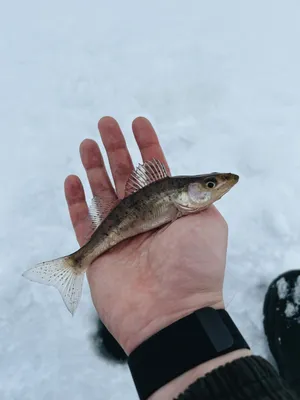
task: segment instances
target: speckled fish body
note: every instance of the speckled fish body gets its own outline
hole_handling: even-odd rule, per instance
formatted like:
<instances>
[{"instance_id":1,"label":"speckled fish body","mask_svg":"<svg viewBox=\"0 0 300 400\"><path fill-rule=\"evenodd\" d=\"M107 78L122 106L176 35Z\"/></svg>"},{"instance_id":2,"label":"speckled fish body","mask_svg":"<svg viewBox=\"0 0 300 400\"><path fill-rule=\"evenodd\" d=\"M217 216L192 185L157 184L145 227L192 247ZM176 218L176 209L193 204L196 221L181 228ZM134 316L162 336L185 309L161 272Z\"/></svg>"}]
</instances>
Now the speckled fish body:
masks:
<instances>
[{"instance_id":1,"label":"speckled fish body","mask_svg":"<svg viewBox=\"0 0 300 400\"><path fill-rule=\"evenodd\" d=\"M127 196L123 199L111 210L104 215L101 209L101 201L95 211L97 215L98 225L88 242L76 252L68 256L55 260L42 263L25 272L24 276L31 280L57 287L60 292L69 311L73 314L77 307L81 294L83 277L84 273L91 263L105 252L124 240L137 235L160 227L185 215L202 211L219 199L233 187L238 182L238 176L230 173L213 173L204 175L171 177L167 175L166 170L160 162L154 160L137 167L127 185Z\"/></svg>"}]
</instances>

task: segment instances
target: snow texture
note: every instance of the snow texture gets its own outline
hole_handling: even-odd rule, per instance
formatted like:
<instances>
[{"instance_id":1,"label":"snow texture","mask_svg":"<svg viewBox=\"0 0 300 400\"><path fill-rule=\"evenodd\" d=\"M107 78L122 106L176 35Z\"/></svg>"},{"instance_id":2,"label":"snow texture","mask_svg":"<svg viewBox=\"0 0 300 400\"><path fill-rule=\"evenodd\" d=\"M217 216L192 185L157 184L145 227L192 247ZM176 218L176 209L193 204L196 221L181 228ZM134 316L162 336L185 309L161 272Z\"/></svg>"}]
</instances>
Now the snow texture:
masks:
<instances>
[{"instance_id":1,"label":"snow texture","mask_svg":"<svg viewBox=\"0 0 300 400\"><path fill-rule=\"evenodd\" d=\"M295 304L300 306L300 276L298 276L294 289L293 298Z\"/></svg>"},{"instance_id":2,"label":"snow texture","mask_svg":"<svg viewBox=\"0 0 300 400\"><path fill-rule=\"evenodd\" d=\"M298 307L294 304L290 302L287 302L286 308L285 310L285 314L287 318L291 318L295 316L298 312Z\"/></svg>"},{"instance_id":3,"label":"snow texture","mask_svg":"<svg viewBox=\"0 0 300 400\"><path fill-rule=\"evenodd\" d=\"M277 290L278 295L279 299L285 299L288 293L289 287L289 286L285 278L283 277L276 282Z\"/></svg>"},{"instance_id":4,"label":"snow texture","mask_svg":"<svg viewBox=\"0 0 300 400\"><path fill-rule=\"evenodd\" d=\"M0 47L1 51L0 78L0 182L2 189L0 216L1 279L0 284L0 399L5 400L61 400L138 399L127 367L110 365L95 355L90 338L95 328L95 314L86 283L82 302L74 319L69 315L58 292L53 288L28 282L21 276L23 271L39 262L59 257L74 251L77 247L64 203L63 180L70 173L78 174L87 182L79 160L78 145L87 136L98 140L97 121L103 115L113 115L120 122L136 164L141 160L130 129L131 120L138 115L149 116L157 130L174 174L192 174L216 171L232 172L240 175L240 183L217 204L228 221L230 230L225 292L227 308L255 352L270 359L262 324L262 303L268 285L279 273L300 267L300 177L300 112L299 1L250 1L154 0L150 2L93 0L81 1L10 0L2 3L0 17Z\"/></svg>"}]
</instances>

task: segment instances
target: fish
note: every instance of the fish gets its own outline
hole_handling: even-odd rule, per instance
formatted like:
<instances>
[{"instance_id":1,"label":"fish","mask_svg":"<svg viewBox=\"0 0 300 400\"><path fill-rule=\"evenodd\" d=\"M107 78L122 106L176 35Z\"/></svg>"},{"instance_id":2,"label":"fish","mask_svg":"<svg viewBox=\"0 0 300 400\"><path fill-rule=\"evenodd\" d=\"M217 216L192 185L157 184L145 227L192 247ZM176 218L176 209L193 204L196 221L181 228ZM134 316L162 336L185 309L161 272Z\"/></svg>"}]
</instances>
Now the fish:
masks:
<instances>
[{"instance_id":1,"label":"fish","mask_svg":"<svg viewBox=\"0 0 300 400\"><path fill-rule=\"evenodd\" d=\"M187 215L197 213L206 209L228 192L239 181L239 176L231 173L221 173L215 172L207 174L188 176L170 176L163 163L155 158L138 166L132 173L125 187L125 197L114 204L106 204L98 197L94 198L90 210L90 219L92 224L90 240L78 250L70 255L53 260L40 263L24 272L23 276L32 281L56 287L60 293L68 310L73 315L80 301L85 272L92 263L104 253L126 239L161 227Z\"/></svg>"}]
</instances>

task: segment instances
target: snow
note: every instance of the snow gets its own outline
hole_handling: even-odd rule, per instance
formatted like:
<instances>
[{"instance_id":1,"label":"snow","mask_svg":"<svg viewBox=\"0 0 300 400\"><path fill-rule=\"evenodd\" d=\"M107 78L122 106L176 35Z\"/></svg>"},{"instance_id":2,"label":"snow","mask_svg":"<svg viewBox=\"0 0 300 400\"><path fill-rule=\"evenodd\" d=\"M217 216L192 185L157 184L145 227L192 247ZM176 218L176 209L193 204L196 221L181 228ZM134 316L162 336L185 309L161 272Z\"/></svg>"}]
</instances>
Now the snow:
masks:
<instances>
[{"instance_id":1,"label":"snow","mask_svg":"<svg viewBox=\"0 0 300 400\"><path fill-rule=\"evenodd\" d=\"M287 318L291 318L295 316L298 312L298 306L297 306L294 304L290 302L287 302L285 311L285 315Z\"/></svg>"},{"instance_id":2,"label":"snow","mask_svg":"<svg viewBox=\"0 0 300 400\"><path fill-rule=\"evenodd\" d=\"M298 276L296 283L294 287L293 299L295 304L300 306L300 276Z\"/></svg>"},{"instance_id":3,"label":"snow","mask_svg":"<svg viewBox=\"0 0 300 400\"><path fill-rule=\"evenodd\" d=\"M278 295L279 299L285 299L288 293L289 287L289 286L285 278L283 277L276 282L277 290Z\"/></svg>"},{"instance_id":4,"label":"snow","mask_svg":"<svg viewBox=\"0 0 300 400\"><path fill-rule=\"evenodd\" d=\"M78 158L78 145L85 137L98 138L97 121L102 115L113 115L120 122L136 164L140 159L130 128L131 119L139 115L149 117L157 130L174 174L222 171L240 174L240 183L217 204L229 223L230 232L225 289L226 305L255 353L270 358L262 327L262 303L268 285L279 273L300 267L299 151L300 105L299 2L265 1L241 2L237 1L167 0L139 1L67 0L63 1L13 0L2 3L0 18L0 47L1 51L0 80L0 184L2 188L0 215L1 230L0 309L0 396L2 400L137 399L128 369L108 364L95 355L90 338L96 328L95 317L87 285L77 315L72 319L55 289L26 281L20 274L38 262L66 255L77 248L64 201L63 180L70 173L78 174L87 182Z\"/></svg>"}]
</instances>

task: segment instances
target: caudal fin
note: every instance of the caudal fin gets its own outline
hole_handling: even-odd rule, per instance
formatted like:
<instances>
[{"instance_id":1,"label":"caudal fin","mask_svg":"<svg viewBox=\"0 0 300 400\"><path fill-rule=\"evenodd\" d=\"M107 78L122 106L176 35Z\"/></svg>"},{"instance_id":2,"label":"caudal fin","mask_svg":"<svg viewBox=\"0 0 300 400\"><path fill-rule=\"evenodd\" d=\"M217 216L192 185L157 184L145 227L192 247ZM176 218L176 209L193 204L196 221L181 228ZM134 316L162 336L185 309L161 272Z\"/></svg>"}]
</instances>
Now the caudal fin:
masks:
<instances>
[{"instance_id":1,"label":"caudal fin","mask_svg":"<svg viewBox=\"0 0 300 400\"><path fill-rule=\"evenodd\" d=\"M78 274L74 268L74 262L70 256L42 263L41 263L23 273L24 277L32 281L55 287L59 290L66 306L71 313L73 315L80 301L84 276L84 271Z\"/></svg>"}]
</instances>

